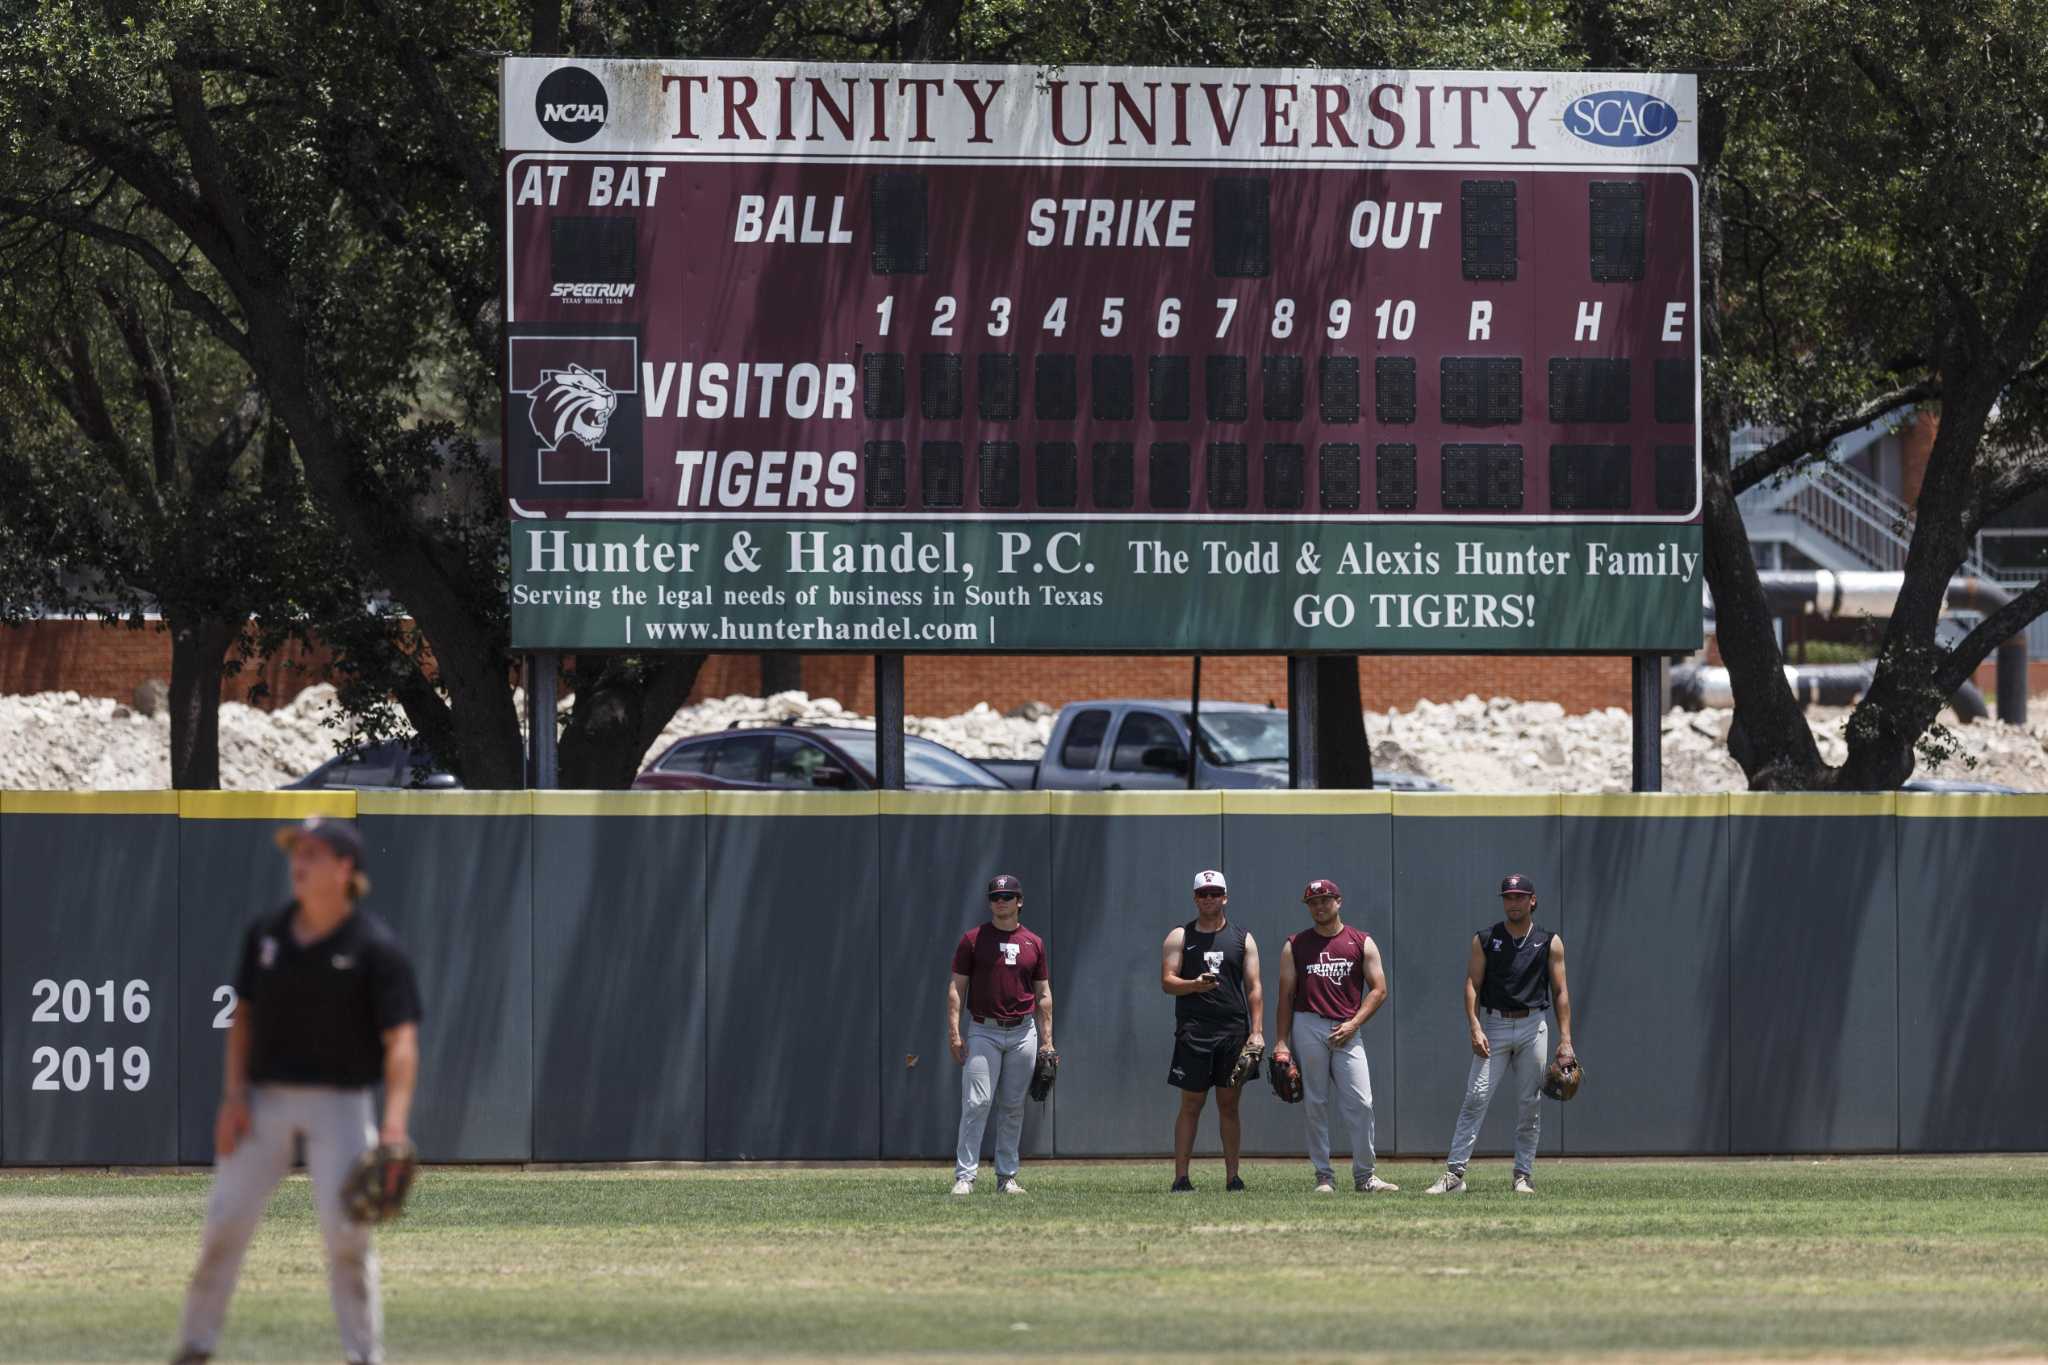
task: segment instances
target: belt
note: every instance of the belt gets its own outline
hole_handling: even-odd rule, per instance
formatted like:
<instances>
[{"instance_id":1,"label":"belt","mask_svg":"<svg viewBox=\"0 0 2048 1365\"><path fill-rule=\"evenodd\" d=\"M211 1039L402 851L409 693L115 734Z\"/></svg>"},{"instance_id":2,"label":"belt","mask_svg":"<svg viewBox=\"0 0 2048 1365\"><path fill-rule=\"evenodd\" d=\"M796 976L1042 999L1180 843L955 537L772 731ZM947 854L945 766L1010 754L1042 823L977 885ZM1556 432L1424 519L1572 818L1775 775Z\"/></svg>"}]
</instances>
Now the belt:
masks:
<instances>
[{"instance_id":1,"label":"belt","mask_svg":"<svg viewBox=\"0 0 2048 1365\"><path fill-rule=\"evenodd\" d=\"M1029 1016L1012 1019L1008 1019L997 1017L972 1016L975 1023L1000 1028L1009 1028L1023 1025L1029 1021Z\"/></svg>"},{"instance_id":2,"label":"belt","mask_svg":"<svg viewBox=\"0 0 2048 1365\"><path fill-rule=\"evenodd\" d=\"M1526 1008L1511 1010L1501 1010L1487 1007L1484 1012L1507 1020L1522 1019L1530 1016L1532 1011Z\"/></svg>"}]
</instances>

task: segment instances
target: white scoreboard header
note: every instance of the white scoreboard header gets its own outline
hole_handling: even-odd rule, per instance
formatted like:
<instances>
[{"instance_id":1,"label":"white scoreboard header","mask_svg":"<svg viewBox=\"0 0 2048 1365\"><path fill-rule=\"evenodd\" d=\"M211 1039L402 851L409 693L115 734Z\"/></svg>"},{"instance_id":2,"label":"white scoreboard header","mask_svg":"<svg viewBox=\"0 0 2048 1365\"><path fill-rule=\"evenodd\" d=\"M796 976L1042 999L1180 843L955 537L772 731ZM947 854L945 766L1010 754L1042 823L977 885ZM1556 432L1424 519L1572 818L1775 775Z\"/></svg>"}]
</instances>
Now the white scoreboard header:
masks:
<instances>
[{"instance_id":1,"label":"white scoreboard header","mask_svg":"<svg viewBox=\"0 0 2048 1365\"><path fill-rule=\"evenodd\" d=\"M1472 164L1570 167L1689 166L1697 162L1697 82L1695 76L1641 73L994 66L507 58L504 64L501 139L507 152L627 154L729 160L905 161L1239 164L1335 167L1398 164Z\"/></svg>"}]
</instances>

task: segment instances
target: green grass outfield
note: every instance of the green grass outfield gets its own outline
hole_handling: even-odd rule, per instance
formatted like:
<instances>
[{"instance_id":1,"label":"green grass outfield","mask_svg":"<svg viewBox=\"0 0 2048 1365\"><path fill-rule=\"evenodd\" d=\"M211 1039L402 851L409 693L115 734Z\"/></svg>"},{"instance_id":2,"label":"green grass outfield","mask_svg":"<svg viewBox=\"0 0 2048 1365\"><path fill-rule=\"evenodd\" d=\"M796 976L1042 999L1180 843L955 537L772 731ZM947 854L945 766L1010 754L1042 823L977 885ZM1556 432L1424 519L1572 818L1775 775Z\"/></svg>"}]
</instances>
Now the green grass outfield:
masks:
<instances>
[{"instance_id":1,"label":"green grass outfield","mask_svg":"<svg viewBox=\"0 0 2048 1365\"><path fill-rule=\"evenodd\" d=\"M1505 1162L1477 1162L1471 1194L1424 1199L1434 1165L1385 1163L1400 1195L1314 1197L1303 1161L1248 1163L1249 1193L1225 1195L1218 1161L1196 1163L1197 1195L1169 1197L1167 1163L1026 1163L1026 1196L951 1198L941 1167L426 1172L404 1220L381 1236L392 1361L653 1359L686 1356L1030 1357L1062 1353L1189 1359L1257 1354L1291 1361L1362 1355L1541 1360L1660 1355L1961 1358L2048 1350L2048 1157L2024 1157L1542 1162L1536 1199L1512 1197ZM0 1173L0 1360L164 1360L202 1219L206 1176ZM282 1188L249 1257L221 1360L337 1359L307 1184L296 1178Z\"/></svg>"}]
</instances>

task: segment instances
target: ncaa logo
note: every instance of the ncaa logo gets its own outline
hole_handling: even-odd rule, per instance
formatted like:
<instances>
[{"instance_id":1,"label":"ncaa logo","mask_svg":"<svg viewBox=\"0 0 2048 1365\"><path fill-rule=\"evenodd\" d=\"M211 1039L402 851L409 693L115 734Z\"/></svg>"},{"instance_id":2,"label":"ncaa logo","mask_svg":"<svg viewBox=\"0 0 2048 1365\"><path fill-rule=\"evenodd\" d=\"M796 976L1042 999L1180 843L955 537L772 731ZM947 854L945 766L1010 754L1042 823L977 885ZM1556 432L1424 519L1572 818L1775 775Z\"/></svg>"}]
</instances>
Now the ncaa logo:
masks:
<instances>
[{"instance_id":1,"label":"ncaa logo","mask_svg":"<svg viewBox=\"0 0 2048 1365\"><path fill-rule=\"evenodd\" d=\"M587 141L603 129L609 115L609 96L603 84L596 75L581 67L562 67L551 72L541 81L536 93L535 112L542 129L558 141L576 143Z\"/></svg>"},{"instance_id":2,"label":"ncaa logo","mask_svg":"<svg viewBox=\"0 0 2048 1365\"><path fill-rule=\"evenodd\" d=\"M1580 140L1604 147L1639 147L1659 142L1676 130L1679 118L1674 107L1661 98L1638 91L1612 90L1581 95L1566 105L1562 118L1565 129Z\"/></svg>"}]
</instances>

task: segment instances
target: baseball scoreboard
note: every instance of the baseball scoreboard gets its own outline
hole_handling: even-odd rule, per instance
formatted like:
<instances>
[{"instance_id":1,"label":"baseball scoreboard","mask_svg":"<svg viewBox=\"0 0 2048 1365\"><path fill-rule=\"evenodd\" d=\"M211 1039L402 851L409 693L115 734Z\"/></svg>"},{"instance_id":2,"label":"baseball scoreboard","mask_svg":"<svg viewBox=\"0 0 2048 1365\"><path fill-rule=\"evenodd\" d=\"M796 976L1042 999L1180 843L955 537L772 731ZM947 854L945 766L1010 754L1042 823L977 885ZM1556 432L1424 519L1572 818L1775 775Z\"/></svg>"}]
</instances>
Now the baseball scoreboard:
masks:
<instances>
[{"instance_id":1,"label":"baseball scoreboard","mask_svg":"<svg viewBox=\"0 0 2048 1365\"><path fill-rule=\"evenodd\" d=\"M505 443L515 642L524 648L1567 651L1690 649L1699 643L1699 395L1694 80L1605 74L1037 68L509 59L504 71Z\"/></svg>"}]
</instances>

